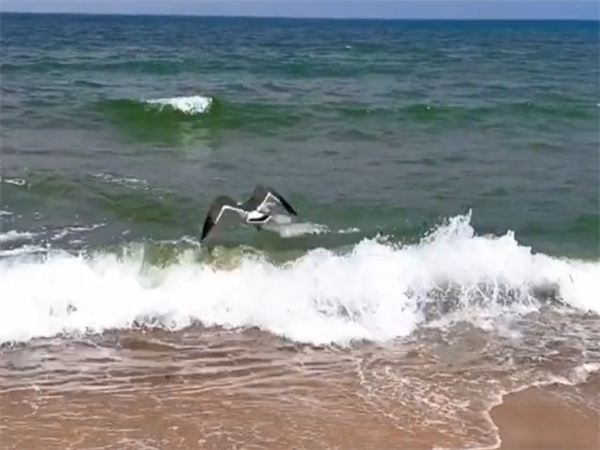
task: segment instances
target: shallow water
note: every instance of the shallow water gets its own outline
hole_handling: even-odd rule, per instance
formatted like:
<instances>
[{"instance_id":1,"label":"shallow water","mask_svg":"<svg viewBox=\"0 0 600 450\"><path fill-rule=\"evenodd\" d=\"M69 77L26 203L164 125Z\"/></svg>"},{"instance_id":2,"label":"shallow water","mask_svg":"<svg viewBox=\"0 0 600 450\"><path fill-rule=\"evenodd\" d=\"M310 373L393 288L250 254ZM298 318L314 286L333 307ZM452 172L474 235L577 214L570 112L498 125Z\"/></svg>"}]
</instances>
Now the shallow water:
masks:
<instances>
[{"instance_id":1,"label":"shallow water","mask_svg":"<svg viewBox=\"0 0 600 450\"><path fill-rule=\"evenodd\" d=\"M257 330L235 332L196 326L177 332L107 332L103 336L77 340L30 343L26 347L4 351L2 362L2 437L7 449L42 445L47 448L142 448L208 448L237 447L276 448L280 446L339 448L364 445L392 448L399 445L412 448L493 448L500 441L488 411L501 401L501 394L554 381L573 385L585 381L588 373L600 369L598 349L595 343L582 344L575 336L552 340L548 331L524 331L518 342L463 325L446 331L423 331L414 339L378 345L365 343L348 348L303 346ZM597 399L583 393L565 400L565 411L582 403L598 414ZM598 318L580 319L581 330L597 334ZM542 314L538 321L561 319ZM599 362L583 365L577 363L589 359ZM557 329L572 322L563 319Z\"/></svg>"}]
</instances>

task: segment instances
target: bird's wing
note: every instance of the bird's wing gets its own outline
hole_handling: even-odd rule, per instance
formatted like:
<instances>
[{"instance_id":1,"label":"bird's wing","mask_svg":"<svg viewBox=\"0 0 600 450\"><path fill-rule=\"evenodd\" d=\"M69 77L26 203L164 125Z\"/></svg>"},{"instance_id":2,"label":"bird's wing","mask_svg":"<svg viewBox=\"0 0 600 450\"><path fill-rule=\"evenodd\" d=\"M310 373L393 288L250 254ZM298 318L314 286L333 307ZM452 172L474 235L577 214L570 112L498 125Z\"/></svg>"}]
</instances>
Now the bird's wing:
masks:
<instances>
[{"instance_id":1,"label":"bird's wing","mask_svg":"<svg viewBox=\"0 0 600 450\"><path fill-rule=\"evenodd\" d=\"M275 202L282 206L288 214L297 216L298 214L285 198L272 188L261 185L257 185L252 194L246 203L254 209L265 212L268 212L273 202Z\"/></svg>"},{"instance_id":2,"label":"bird's wing","mask_svg":"<svg viewBox=\"0 0 600 450\"><path fill-rule=\"evenodd\" d=\"M209 209L204 222L201 236L201 240L204 240L209 233L217 224L221 224L227 222L235 222L239 223L243 218L245 212L240 208L234 200L227 196L221 196L214 200Z\"/></svg>"}]
</instances>

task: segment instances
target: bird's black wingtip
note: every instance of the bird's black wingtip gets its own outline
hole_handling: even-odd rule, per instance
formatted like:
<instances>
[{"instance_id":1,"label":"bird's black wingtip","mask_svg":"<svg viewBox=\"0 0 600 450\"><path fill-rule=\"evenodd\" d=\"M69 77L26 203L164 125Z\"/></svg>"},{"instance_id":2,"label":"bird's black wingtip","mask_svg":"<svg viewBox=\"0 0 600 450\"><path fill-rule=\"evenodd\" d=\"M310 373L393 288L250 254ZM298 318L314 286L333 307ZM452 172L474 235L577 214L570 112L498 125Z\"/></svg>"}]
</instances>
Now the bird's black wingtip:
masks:
<instances>
[{"instance_id":1,"label":"bird's black wingtip","mask_svg":"<svg viewBox=\"0 0 600 450\"><path fill-rule=\"evenodd\" d=\"M258 185L263 188L268 192L275 196L275 197L284 208L288 214L295 215L293 216L298 216L297 212L285 198L276 190L271 187L265 187L261 185Z\"/></svg>"},{"instance_id":2,"label":"bird's black wingtip","mask_svg":"<svg viewBox=\"0 0 600 450\"><path fill-rule=\"evenodd\" d=\"M286 199L279 195L279 199L284 207L287 211L289 213L295 216L299 216L297 212Z\"/></svg>"},{"instance_id":3,"label":"bird's black wingtip","mask_svg":"<svg viewBox=\"0 0 600 450\"><path fill-rule=\"evenodd\" d=\"M214 225L214 223L211 218L208 214L204 222L201 234L200 241L204 241L210 231Z\"/></svg>"}]
</instances>

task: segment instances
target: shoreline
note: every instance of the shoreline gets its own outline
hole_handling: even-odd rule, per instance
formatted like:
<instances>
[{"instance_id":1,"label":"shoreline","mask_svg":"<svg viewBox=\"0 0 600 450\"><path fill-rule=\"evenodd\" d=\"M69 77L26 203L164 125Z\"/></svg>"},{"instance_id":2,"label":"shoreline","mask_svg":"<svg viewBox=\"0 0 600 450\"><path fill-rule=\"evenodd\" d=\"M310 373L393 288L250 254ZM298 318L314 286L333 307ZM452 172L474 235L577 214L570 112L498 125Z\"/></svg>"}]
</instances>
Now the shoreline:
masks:
<instances>
[{"instance_id":1,"label":"shoreline","mask_svg":"<svg viewBox=\"0 0 600 450\"><path fill-rule=\"evenodd\" d=\"M168 449L214 449L239 445L272 449L284 447L328 449L370 447L378 448L524 450L584 450L600 448L600 407L597 402L600 389L600 372L594 372L576 385L556 383L530 387L504 394L494 406L487 408L481 402L481 390L472 389L466 394L458 391L448 401L468 402L467 409L457 408L458 415L447 414L437 415L428 399L402 389L396 378L382 378L386 365L395 363L394 352L363 360L368 378L361 378L354 368L352 354L337 358L325 352L302 352L279 348L272 342L256 346L256 336L216 332L199 340L192 334L177 337L170 334L144 336L128 333L119 336L120 345L89 348L51 348L13 351L0 367L3 388L0 392L0 440L4 448L76 449L107 447L126 442L121 448L135 448L139 445ZM423 393L451 387L441 379L425 375L421 378ZM428 364L416 354L404 361L408 375L415 364ZM484 391L487 382L502 381L492 371L482 379ZM185 344L175 351L171 345L175 343Z\"/></svg>"}]
</instances>

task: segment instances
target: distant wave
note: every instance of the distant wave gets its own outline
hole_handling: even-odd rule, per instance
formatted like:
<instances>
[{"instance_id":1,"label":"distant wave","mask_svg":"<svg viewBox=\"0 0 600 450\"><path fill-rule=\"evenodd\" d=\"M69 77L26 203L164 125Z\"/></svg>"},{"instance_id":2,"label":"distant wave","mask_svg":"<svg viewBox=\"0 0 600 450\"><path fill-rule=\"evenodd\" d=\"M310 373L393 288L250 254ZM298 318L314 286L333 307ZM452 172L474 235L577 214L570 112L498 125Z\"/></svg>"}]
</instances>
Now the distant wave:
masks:
<instances>
[{"instance_id":1,"label":"distant wave","mask_svg":"<svg viewBox=\"0 0 600 450\"><path fill-rule=\"evenodd\" d=\"M208 111L213 103L213 99L209 97L205 97L199 95L189 96L154 99L146 100L146 104L156 106L160 111L164 108L169 107L176 111L180 111L186 114L199 114Z\"/></svg>"},{"instance_id":2,"label":"distant wave","mask_svg":"<svg viewBox=\"0 0 600 450\"><path fill-rule=\"evenodd\" d=\"M361 128L361 123L378 122L432 123L440 125L468 127L487 123L491 125L539 116L576 120L598 119L598 109L593 106L553 103L529 102L503 103L474 106L412 102L393 107L373 106L366 104L350 104L341 102L282 104L263 102L238 102L225 100L209 95L192 94L180 96L139 99L118 98L102 100L94 104L97 109L118 127L143 139L177 139L180 133L193 134L193 130L243 130L253 134L268 135L280 128L295 127L304 122L308 126L321 121L330 121L337 116L340 120L331 133L359 133L363 139L371 138L367 126Z\"/></svg>"},{"instance_id":3,"label":"distant wave","mask_svg":"<svg viewBox=\"0 0 600 450\"><path fill-rule=\"evenodd\" d=\"M179 116L182 120L186 116L190 116L209 112L211 108L218 103L218 100L212 97L199 95L192 95L188 96L179 96L159 98L141 99L115 99L103 100L97 103L95 107L108 114L120 115L122 117L138 118L144 114L148 117L159 115L163 118Z\"/></svg>"},{"instance_id":4,"label":"distant wave","mask_svg":"<svg viewBox=\"0 0 600 450\"><path fill-rule=\"evenodd\" d=\"M143 140L159 140L176 141L182 139L188 142L197 137L204 138L208 135L199 132L205 130L209 132L223 130L243 130L256 134L270 135L275 127L294 126L311 115L305 111L298 110L291 106L281 106L262 103L238 103L224 101L216 97L195 94L187 96L159 97L144 99L106 99L95 103L94 108L99 111L118 128Z\"/></svg>"},{"instance_id":5,"label":"distant wave","mask_svg":"<svg viewBox=\"0 0 600 450\"><path fill-rule=\"evenodd\" d=\"M94 108L98 111L117 128L141 141L165 141L171 143L176 143L180 141L188 142L195 139L195 131L213 127L212 123L219 117L220 101L213 97L195 94L187 96L159 97L144 99L131 99L127 98L107 99L94 103ZM205 137L201 133L200 138Z\"/></svg>"}]
</instances>

